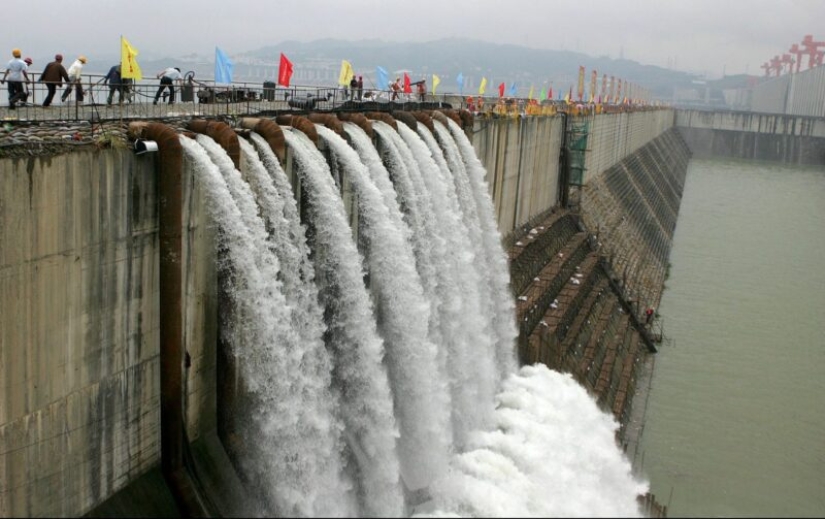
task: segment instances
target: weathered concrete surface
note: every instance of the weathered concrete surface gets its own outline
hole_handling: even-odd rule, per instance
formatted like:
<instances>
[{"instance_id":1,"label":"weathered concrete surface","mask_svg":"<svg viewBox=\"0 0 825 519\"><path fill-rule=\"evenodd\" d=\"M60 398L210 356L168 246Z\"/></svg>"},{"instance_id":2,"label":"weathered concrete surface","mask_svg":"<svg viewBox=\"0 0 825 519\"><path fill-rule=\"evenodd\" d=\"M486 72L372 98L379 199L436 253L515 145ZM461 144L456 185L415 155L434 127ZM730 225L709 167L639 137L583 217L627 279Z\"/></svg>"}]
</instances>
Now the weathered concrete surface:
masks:
<instances>
[{"instance_id":1,"label":"weathered concrete surface","mask_svg":"<svg viewBox=\"0 0 825 519\"><path fill-rule=\"evenodd\" d=\"M153 153L137 157L127 148L97 148L107 143L82 141L71 153L43 156L29 147L0 161L0 436L0 516L83 515L160 464L158 319L166 309L158 295L158 247L156 173ZM558 196L558 161L562 130L560 117L477 120L474 144L487 169L500 229L504 235L555 207ZM195 443L213 434L216 423L217 294L213 239L200 187L192 175L184 178L184 345L192 365L184 369L186 383L185 410L189 439ZM589 146L588 176L608 164L614 165L665 129L672 111L605 115L593 119L594 137ZM210 465L199 457L195 465ZM212 489L222 488L213 478Z\"/></svg>"},{"instance_id":2,"label":"weathered concrete surface","mask_svg":"<svg viewBox=\"0 0 825 519\"><path fill-rule=\"evenodd\" d=\"M557 203L559 188L559 154L563 133L563 120L561 116L547 117L500 117L489 114L475 119L472 141L477 154L487 170L487 180L496 211L496 215L500 232L506 234Z\"/></svg>"},{"instance_id":3,"label":"weathered concrete surface","mask_svg":"<svg viewBox=\"0 0 825 519\"><path fill-rule=\"evenodd\" d=\"M126 148L98 150L90 146L65 155L0 160L0 459L0 516L81 515L157 464L160 458L158 315L162 308L158 295L157 195L153 154L137 157ZM190 240L187 244L187 325L185 343L193 364L187 371L187 414L192 437L214 425L214 351L203 350L214 347L214 277L204 238L203 205L190 178L188 188Z\"/></svg>"},{"instance_id":4,"label":"weathered concrete surface","mask_svg":"<svg viewBox=\"0 0 825 519\"><path fill-rule=\"evenodd\" d=\"M676 117L676 124L695 157L700 158L718 157L770 161L794 164L825 165L825 118L745 112L715 112L692 110L678 110Z\"/></svg>"}]
</instances>

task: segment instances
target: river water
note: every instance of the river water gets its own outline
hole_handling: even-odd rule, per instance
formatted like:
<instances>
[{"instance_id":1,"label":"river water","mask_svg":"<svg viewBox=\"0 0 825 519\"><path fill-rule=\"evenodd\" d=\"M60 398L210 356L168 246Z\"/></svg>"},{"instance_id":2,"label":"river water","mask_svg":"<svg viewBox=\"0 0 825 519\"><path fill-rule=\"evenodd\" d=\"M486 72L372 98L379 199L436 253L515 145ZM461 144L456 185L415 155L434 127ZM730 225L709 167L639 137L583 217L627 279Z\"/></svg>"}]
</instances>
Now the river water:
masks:
<instances>
[{"instance_id":1,"label":"river water","mask_svg":"<svg viewBox=\"0 0 825 519\"><path fill-rule=\"evenodd\" d=\"M651 483L651 490L668 509L668 517L825 516L825 228L825 168L788 166L745 161L691 160L670 258L671 268L659 310L666 338L655 357L644 427L635 462Z\"/></svg>"}]
</instances>

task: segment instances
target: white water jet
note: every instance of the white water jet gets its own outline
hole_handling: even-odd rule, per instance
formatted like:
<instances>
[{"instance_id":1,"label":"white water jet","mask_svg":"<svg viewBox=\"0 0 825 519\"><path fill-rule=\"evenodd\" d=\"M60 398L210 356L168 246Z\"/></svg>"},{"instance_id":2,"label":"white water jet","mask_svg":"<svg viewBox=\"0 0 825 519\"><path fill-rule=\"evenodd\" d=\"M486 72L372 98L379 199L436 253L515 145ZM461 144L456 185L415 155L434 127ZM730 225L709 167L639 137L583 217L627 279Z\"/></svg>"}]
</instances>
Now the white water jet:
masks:
<instances>
[{"instance_id":1,"label":"white water jet","mask_svg":"<svg viewBox=\"0 0 825 519\"><path fill-rule=\"evenodd\" d=\"M308 218L312 225L316 277L319 283L321 301L325 308L328 327L327 343L335 359L334 380L341 393L341 413L345 422L348 441L353 454L359 461L360 492L366 515L398 515L403 508L396 444L398 438L389 381L384 363L384 344L377 331L374 310L363 281L361 259L355 246L342 201L325 159L312 142L301 132L287 129L284 133L287 144L291 149L306 194Z\"/></svg>"},{"instance_id":2,"label":"white water jet","mask_svg":"<svg viewBox=\"0 0 825 519\"><path fill-rule=\"evenodd\" d=\"M385 340L391 384L395 398L396 416L404 433L399 442L402 475L405 483L411 489L423 488L446 470L450 437L448 430L448 401L447 380L432 375L437 372L437 348L427 336L430 311L415 265L411 246L392 218L381 194L369 177L369 172L358 155L345 140L329 129L317 125L318 134L332 150L333 160L338 159L353 185L358 198L358 212L365 241L371 291L374 297L379 328Z\"/></svg>"},{"instance_id":3,"label":"white water jet","mask_svg":"<svg viewBox=\"0 0 825 519\"><path fill-rule=\"evenodd\" d=\"M240 367L240 380L255 409L247 412L239 411L245 422L237 432L245 439L242 456L246 473L255 483L257 491L265 493L264 515L277 514L309 516L318 515L350 515L355 512L348 495L350 486L340 466L340 425L334 420L329 389L331 367L325 351L316 344L305 344L292 327L288 304L282 292L277 258L271 252L262 221L258 216L251 195L225 151L209 137L199 135L197 142L182 136L181 141L186 156L192 164L197 178L203 182L212 217L218 225L219 248L226 251L222 267L227 295L232 299L232 315L223 328L225 338Z\"/></svg>"},{"instance_id":4,"label":"white water jet","mask_svg":"<svg viewBox=\"0 0 825 519\"><path fill-rule=\"evenodd\" d=\"M490 337L489 324L485 322L481 311L478 288L480 281L467 229L462 220L452 181L452 175L433 136L424 125L418 124L418 134L404 125L399 125L399 134L407 145L422 174L422 180L433 201L432 206L437 223L436 227L445 240L444 254L437 269L440 276L437 291L442 300L443 349L447 351L449 368L446 376L450 380L453 399L454 440L457 448L462 448L469 432L489 426L493 410L493 398L498 388L499 377L495 365L494 344Z\"/></svg>"}]
</instances>

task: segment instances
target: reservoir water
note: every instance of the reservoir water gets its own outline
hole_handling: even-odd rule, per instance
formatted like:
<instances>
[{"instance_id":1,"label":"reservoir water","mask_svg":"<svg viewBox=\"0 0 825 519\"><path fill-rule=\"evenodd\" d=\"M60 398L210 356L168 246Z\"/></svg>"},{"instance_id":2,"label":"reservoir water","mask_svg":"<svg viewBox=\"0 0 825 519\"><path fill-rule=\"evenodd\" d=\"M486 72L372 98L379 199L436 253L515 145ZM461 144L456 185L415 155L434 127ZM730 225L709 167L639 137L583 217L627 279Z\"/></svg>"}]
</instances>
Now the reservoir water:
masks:
<instances>
[{"instance_id":1,"label":"reservoir water","mask_svg":"<svg viewBox=\"0 0 825 519\"><path fill-rule=\"evenodd\" d=\"M666 338L655 357L644 427L635 460L661 504L668 505L668 516L745 517L825 517L825 249L825 168L788 166L744 161L692 160L689 167L670 259L670 271L659 310Z\"/></svg>"}]
</instances>

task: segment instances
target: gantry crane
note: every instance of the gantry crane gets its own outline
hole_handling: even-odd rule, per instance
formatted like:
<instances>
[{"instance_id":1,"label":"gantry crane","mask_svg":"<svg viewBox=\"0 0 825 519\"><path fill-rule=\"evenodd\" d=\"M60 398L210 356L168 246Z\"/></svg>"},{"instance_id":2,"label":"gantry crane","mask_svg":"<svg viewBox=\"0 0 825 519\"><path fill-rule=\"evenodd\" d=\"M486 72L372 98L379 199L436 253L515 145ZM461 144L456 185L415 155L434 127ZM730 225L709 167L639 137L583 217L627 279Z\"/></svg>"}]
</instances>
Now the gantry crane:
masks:
<instances>
[{"instance_id":1,"label":"gantry crane","mask_svg":"<svg viewBox=\"0 0 825 519\"><path fill-rule=\"evenodd\" d=\"M791 56L791 55L786 53L782 55L780 62L783 69L786 64L787 66L787 71L789 74L793 72L793 65L795 61Z\"/></svg>"},{"instance_id":2,"label":"gantry crane","mask_svg":"<svg viewBox=\"0 0 825 519\"><path fill-rule=\"evenodd\" d=\"M782 61L778 54L770 60L770 70L775 71L775 75L776 77L780 76L782 68Z\"/></svg>"},{"instance_id":3,"label":"gantry crane","mask_svg":"<svg viewBox=\"0 0 825 519\"><path fill-rule=\"evenodd\" d=\"M800 50L799 44L795 43L791 46L789 52L795 55L795 59L796 63L795 71L797 74L800 70L800 67L802 59L802 55L806 53L801 49Z\"/></svg>"},{"instance_id":4,"label":"gantry crane","mask_svg":"<svg viewBox=\"0 0 825 519\"><path fill-rule=\"evenodd\" d=\"M805 49L803 52L809 55L808 67L813 68L822 64L823 51L819 51L819 47L825 47L825 42L820 42L814 41L812 35L805 35L801 43Z\"/></svg>"}]
</instances>

